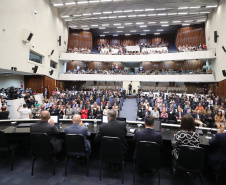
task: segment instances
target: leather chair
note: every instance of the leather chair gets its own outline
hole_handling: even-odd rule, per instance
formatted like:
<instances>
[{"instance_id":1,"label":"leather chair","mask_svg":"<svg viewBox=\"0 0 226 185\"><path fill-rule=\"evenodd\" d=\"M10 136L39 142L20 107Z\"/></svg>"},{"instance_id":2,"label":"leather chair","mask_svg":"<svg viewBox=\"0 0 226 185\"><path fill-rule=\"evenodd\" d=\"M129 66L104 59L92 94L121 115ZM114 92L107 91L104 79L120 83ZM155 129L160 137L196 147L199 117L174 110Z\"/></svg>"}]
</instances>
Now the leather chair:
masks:
<instances>
[{"instance_id":1,"label":"leather chair","mask_svg":"<svg viewBox=\"0 0 226 185\"><path fill-rule=\"evenodd\" d=\"M7 153L5 152L9 152L11 155L11 171L13 171L14 156L16 148L18 147L18 144L16 143L10 143L12 144L8 143L8 142L5 135L4 131L0 130L0 152Z\"/></svg>"},{"instance_id":2,"label":"leather chair","mask_svg":"<svg viewBox=\"0 0 226 185\"><path fill-rule=\"evenodd\" d=\"M177 160L174 159L173 162L173 173L174 177L173 182L175 181L175 175L177 171L184 172L184 173L189 172L191 173L200 175L202 185L203 185L203 174L205 155L205 151L204 149L200 147L186 146L182 146L180 147L179 156Z\"/></svg>"},{"instance_id":3,"label":"leather chair","mask_svg":"<svg viewBox=\"0 0 226 185\"><path fill-rule=\"evenodd\" d=\"M85 146L84 137L81 135L73 134L69 134L65 136L66 158L65 175L66 177L67 175L67 168L68 162L71 157L85 157L87 161L87 176L89 176L89 155L86 150Z\"/></svg>"},{"instance_id":4,"label":"leather chair","mask_svg":"<svg viewBox=\"0 0 226 185\"><path fill-rule=\"evenodd\" d=\"M136 151L136 155L134 159L134 166L133 181L133 185L135 184L135 180L136 168L138 166L142 168L155 168L157 173L158 173L158 185L160 185L160 175L159 171L160 167L160 149L158 144L154 142L146 141L140 141L138 144Z\"/></svg>"},{"instance_id":5,"label":"leather chair","mask_svg":"<svg viewBox=\"0 0 226 185\"><path fill-rule=\"evenodd\" d=\"M34 171L34 165L35 161L38 157L39 155L44 156L42 157L48 156L52 157L53 161L53 175L55 175L56 156L57 155L53 152L53 148L50 142L48 135L45 133L32 133L30 134L30 138L32 153L33 157L32 162L32 170L31 174L33 177Z\"/></svg>"},{"instance_id":6,"label":"leather chair","mask_svg":"<svg viewBox=\"0 0 226 185\"><path fill-rule=\"evenodd\" d=\"M102 167L103 162L113 163L117 164L121 164L122 168L121 177L122 175L122 185L124 182L124 155L121 150L121 145L120 140L118 137L114 137L104 136L101 141L100 156L101 161L100 164L99 180L101 181L101 177Z\"/></svg>"}]
</instances>

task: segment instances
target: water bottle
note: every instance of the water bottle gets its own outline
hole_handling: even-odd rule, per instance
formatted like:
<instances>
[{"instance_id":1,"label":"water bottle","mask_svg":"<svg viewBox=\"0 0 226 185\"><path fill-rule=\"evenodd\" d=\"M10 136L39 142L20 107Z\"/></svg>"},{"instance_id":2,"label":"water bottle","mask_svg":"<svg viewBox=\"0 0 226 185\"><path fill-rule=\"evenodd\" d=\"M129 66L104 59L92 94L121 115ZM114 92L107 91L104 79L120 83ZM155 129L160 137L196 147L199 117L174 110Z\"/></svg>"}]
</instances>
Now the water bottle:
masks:
<instances>
[{"instance_id":1,"label":"water bottle","mask_svg":"<svg viewBox=\"0 0 226 185\"><path fill-rule=\"evenodd\" d=\"M95 117L94 123L94 127L97 127L97 121Z\"/></svg>"}]
</instances>

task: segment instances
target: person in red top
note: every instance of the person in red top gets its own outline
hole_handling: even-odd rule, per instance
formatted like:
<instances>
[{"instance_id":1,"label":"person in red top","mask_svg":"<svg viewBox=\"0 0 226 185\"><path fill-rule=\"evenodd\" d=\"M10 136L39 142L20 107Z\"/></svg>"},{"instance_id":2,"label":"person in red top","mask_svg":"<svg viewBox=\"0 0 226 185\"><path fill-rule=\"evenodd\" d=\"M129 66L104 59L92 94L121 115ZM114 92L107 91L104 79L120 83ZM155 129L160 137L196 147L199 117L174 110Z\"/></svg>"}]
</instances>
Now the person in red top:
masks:
<instances>
[{"instance_id":1,"label":"person in red top","mask_svg":"<svg viewBox=\"0 0 226 185\"><path fill-rule=\"evenodd\" d=\"M88 109L86 109L85 105L84 105L81 111L81 119L88 119Z\"/></svg>"}]
</instances>

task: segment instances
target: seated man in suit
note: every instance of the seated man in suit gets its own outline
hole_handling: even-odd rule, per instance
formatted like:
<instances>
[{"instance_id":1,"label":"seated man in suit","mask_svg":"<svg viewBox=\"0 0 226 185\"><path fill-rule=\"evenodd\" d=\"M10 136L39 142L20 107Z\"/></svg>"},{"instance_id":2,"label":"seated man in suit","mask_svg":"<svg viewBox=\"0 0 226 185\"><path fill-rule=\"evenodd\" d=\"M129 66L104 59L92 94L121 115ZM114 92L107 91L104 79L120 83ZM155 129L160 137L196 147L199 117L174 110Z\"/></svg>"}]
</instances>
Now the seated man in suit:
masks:
<instances>
[{"instance_id":1,"label":"seated man in suit","mask_svg":"<svg viewBox=\"0 0 226 185\"><path fill-rule=\"evenodd\" d=\"M6 107L7 106L2 106L1 109L0 116L0 120L4 119L8 119L9 113L9 112Z\"/></svg>"},{"instance_id":2,"label":"seated man in suit","mask_svg":"<svg viewBox=\"0 0 226 185\"><path fill-rule=\"evenodd\" d=\"M108 117L108 123L101 126L98 133L97 134L95 138L96 143L97 142L101 142L102 137L104 136L117 137L119 138L121 143L121 148L122 154L123 156L126 152L127 148L127 143L125 139L125 138L127 131L126 126L126 122L124 121L120 121L116 120L116 114L115 110L109 110L107 115Z\"/></svg>"},{"instance_id":3,"label":"seated man in suit","mask_svg":"<svg viewBox=\"0 0 226 185\"><path fill-rule=\"evenodd\" d=\"M62 140L58 139L60 132L54 125L54 124L53 120L50 120L50 114L48 111L42 111L40 118L42 120L37 123L32 124L30 127L30 133L45 133L49 136L50 140L51 145L52 143L54 153L59 153L61 151L62 147ZM49 119L50 121L48 122Z\"/></svg>"},{"instance_id":4,"label":"seated man in suit","mask_svg":"<svg viewBox=\"0 0 226 185\"><path fill-rule=\"evenodd\" d=\"M181 120L184 114L181 108L180 109L179 107L178 112L176 112L176 113L175 116L176 114L176 119L179 120Z\"/></svg>"},{"instance_id":5,"label":"seated man in suit","mask_svg":"<svg viewBox=\"0 0 226 185\"><path fill-rule=\"evenodd\" d=\"M81 116L77 114L73 116L72 121L73 124L72 125L65 128L65 132L66 136L68 134L80 134L84 137L85 147L88 155L90 155L91 151L90 141L86 138L89 137L91 135L89 131L88 132L88 127L83 126L83 124L81 120Z\"/></svg>"},{"instance_id":6,"label":"seated man in suit","mask_svg":"<svg viewBox=\"0 0 226 185\"><path fill-rule=\"evenodd\" d=\"M88 108L88 118L91 119L95 119L96 117L96 111L93 107L93 106L92 104L89 110Z\"/></svg>"},{"instance_id":7,"label":"seated man in suit","mask_svg":"<svg viewBox=\"0 0 226 185\"><path fill-rule=\"evenodd\" d=\"M213 115L211 110L208 110L208 111L204 118L205 122L205 125L206 123L207 127L212 127L210 128L215 127L215 122L214 117L215 119L214 115Z\"/></svg>"},{"instance_id":8,"label":"seated man in suit","mask_svg":"<svg viewBox=\"0 0 226 185\"><path fill-rule=\"evenodd\" d=\"M150 113L148 106L144 112L143 110L143 120L145 120L145 118L149 115L151 115L151 111Z\"/></svg>"},{"instance_id":9,"label":"seated man in suit","mask_svg":"<svg viewBox=\"0 0 226 185\"><path fill-rule=\"evenodd\" d=\"M163 142L162 140L162 136L161 133L156 132L153 128L154 128L154 117L152 116L147 116L145 119L145 129L143 130L136 131L134 137L134 141L136 142L136 146L140 141L148 141L155 142L160 145L158 146L161 147ZM136 150L138 149L135 149L134 157L136 157Z\"/></svg>"},{"instance_id":10,"label":"seated man in suit","mask_svg":"<svg viewBox=\"0 0 226 185\"><path fill-rule=\"evenodd\" d=\"M193 114L193 116L195 119L196 120L203 122L203 114L200 113L200 109L199 111L198 109L196 114Z\"/></svg>"},{"instance_id":11,"label":"seated man in suit","mask_svg":"<svg viewBox=\"0 0 226 185\"><path fill-rule=\"evenodd\" d=\"M60 111L57 107L56 105L52 105L52 108L50 108L50 115L59 115L59 111Z\"/></svg>"},{"instance_id":12,"label":"seated man in suit","mask_svg":"<svg viewBox=\"0 0 226 185\"><path fill-rule=\"evenodd\" d=\"M209 153L208 157L208 161L209 165L217 171L221 171L220 170L222 166L222 163L225 159L226 161L226 133L225 133L223 128L221 128L217 131L219 132L209 141L210 146L213 147L212 150L213 148L212 152Z\"/></svg>"}]
</instances>

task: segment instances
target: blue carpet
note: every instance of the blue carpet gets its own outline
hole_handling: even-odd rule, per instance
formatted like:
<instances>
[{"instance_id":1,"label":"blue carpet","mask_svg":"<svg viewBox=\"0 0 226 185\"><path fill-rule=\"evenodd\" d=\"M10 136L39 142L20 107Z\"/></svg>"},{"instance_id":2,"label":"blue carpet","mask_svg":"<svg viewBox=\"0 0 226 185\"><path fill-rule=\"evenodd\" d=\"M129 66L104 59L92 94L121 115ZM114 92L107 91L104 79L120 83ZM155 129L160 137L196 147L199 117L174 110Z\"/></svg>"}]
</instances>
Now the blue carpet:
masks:
<instances>
[{"instance_id":1,"label":"blue carpet","mask_svg":"<svg viewBox=\"0 0 226 185\"><path fill-rule=\"evenodd\" d=\"M126 99L123 104L122 110L120 112L120 117L125 117L127 121L136 121L137 113L137 105L135 97L134 99Z\"/></svg>"}]
</instances>

